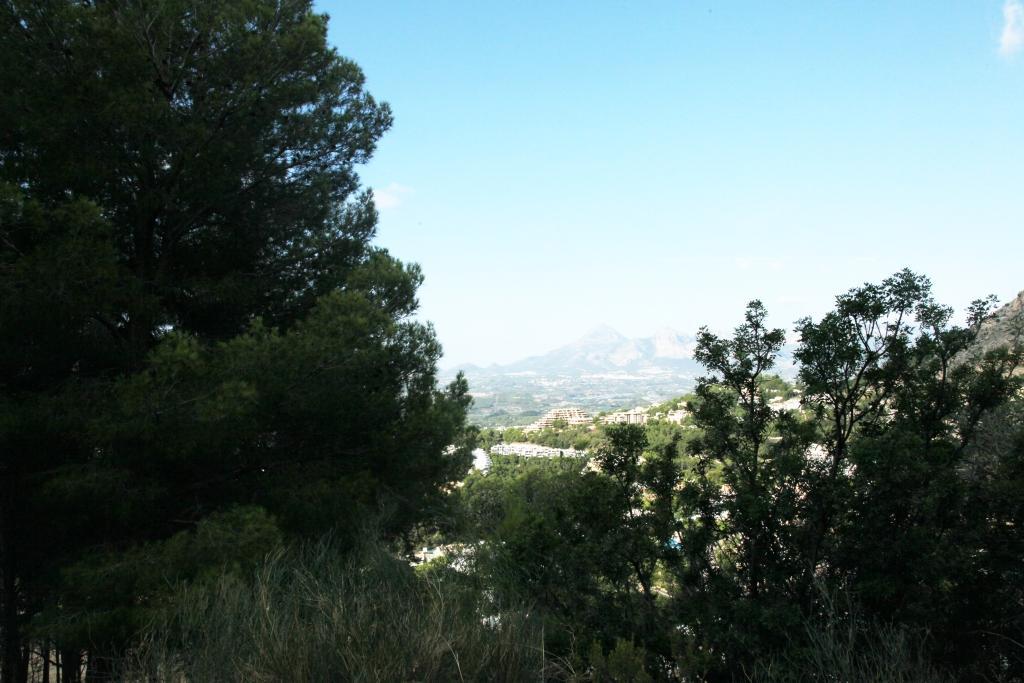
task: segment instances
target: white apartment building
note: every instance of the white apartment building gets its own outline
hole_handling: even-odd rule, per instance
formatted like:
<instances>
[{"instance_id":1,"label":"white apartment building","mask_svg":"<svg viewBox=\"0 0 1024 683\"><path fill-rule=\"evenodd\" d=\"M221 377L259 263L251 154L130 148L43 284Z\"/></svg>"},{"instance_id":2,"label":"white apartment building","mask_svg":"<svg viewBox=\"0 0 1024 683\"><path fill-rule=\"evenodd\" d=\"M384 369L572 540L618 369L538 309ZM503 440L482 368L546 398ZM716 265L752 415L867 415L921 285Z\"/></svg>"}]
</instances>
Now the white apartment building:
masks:
<instances>
[{"instance_id":1,"label":"white apartment building","mask_svg":"<svg viewBox=\"0 0 1024 683\"><path fill-rule=\"evenodd\" d=\"M639 407L630 410L611 413L602 417L601 420L604 424L635 424L642 425L647 423L649 417L646 411Z\"/></svg>"},{"instance_id":2,"label":"white apartment building","mask_svg":"<svg viewBox=\"0 0 1024 683\"><path fill-rule=\"evenodd\" d=\"M536 431L553 426L556 421L563 421L569 426L575 426L590 425L593 418L587 413L579 409L580 408L556 408L551 410L532 424L524 428L524 431Z\"/></svg>"},{"instance_id":3,"label":"white apartment building","mask_svg":"<svg viewBox=\"0 0 1024 683\"><path fill-rule=\"evenodd\" d=\"M586 450L577 450L573 448L567 448L563 449L548 447L530 443L499 443L491 447L490 454L495 455L514 455L526 457L581 457L586 456Z\"/></svg>"}]
</instances>

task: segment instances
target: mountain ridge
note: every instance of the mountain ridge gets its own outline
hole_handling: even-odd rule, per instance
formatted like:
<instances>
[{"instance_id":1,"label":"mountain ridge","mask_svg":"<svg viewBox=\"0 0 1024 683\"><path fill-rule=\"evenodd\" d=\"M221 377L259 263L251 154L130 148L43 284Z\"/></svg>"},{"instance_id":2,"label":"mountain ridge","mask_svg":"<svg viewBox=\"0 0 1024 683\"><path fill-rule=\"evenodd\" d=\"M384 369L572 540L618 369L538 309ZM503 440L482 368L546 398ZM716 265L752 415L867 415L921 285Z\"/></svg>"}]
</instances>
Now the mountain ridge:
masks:
<instances>
[{"instance_id":1,"label":"mountain ridge","mask_svg":"<svg viewBox=\"0 0 1024 683\"><path fill-rule=\"evenodd\" d=\"M577 375L623 372L692 372L698 367L693 358L696 337L682 334L669 327L660 328L653 336L630 338L602 323L574 341L542 354L527 357L510 363L485 366L462 364L446 370L449 375L459 371L491 375L534 373L538 374Z\"/></svg>"}]
</instances>

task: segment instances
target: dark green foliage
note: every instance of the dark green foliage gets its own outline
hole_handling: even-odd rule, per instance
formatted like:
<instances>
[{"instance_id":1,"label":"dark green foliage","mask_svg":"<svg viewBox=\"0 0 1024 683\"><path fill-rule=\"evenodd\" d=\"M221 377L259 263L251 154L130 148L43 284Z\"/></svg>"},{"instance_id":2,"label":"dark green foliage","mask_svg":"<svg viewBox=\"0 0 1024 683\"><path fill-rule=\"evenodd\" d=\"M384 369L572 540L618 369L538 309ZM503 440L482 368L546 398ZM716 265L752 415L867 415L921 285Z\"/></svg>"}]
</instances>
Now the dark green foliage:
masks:
<instances>
[{"instance_id":1,"label":"dark green foliage","mask_svg":"<svg viewBox=\"0 0 1024 683\"><path fill-rule=\"evenodd\" d=\"M510 427L501 431L502 436L501 440L506 443L527 441L529 437L523 429L515 427Z\"/></svg>"},{"instance_id":2,"label":"dark green foliage","mask_svg":"<svg viewBox=\"0 0 1024 683\"><path fill-rule=\"evenodd\" d=\"M568 427L563 425L562 427L555 426L526 434L524 440L537 444L554 448L584 450L590 449L600 437L600 431L587 426ZM504 430L508 437L517 436L514 430Z\"/></svg>"},{"instance_id":3,"label":"dark green foliage","mask_svg":"<svg viewBox=\"0 0 1024 683\"><path fill-rule=\"evenodd\" d=\"M51 639L69 654L88 649L91 675L100 676L174 584L249 565L286 538L315 536L332 529L339 544L352 543L358 520L381 515L383 534L401 534L442 507L442 490L468 470L471 435L464 429L468 390L462 378L440 391L435 380L440 348L431 327L412 320L422 274L371 244L377 218L370 193L360 191L355 166L367 159L391 121L390 110L364 91L361 70L326 45L326 21L305 0L225 2L11 2L0 3L0 400L0 623L4 682L24 680L26 631Z\"/></svg>"},{"instance_id":4,"label":"dark green foliage","mask_svg":"<svg viewBox=\"0 0 1024 683\"><path fill-rule=\"evenodd\" d=\"M113 647L132 640L173 597L172 589L177 582L211 580L223 574L251 571L264 556L280 546L281 535L275 522L261 507L236 507L221 513L212 514L198 523L194 531L182 531L163 541L142 544L120 552L93 549L63 572L60 605L49 605L33 622L33 631L61 643L82 643L98 648Z\"/></svg>"},{"instance_id":5,"label":"dark green foliage","mask_svg":"<svg viewBox=\"0 0 1024 683\"><path fill-rule=\"evenodd\" d=\"M61 650L69 683L84 656L92 681L112 677L115 663L138 667L131 675L198 680L475 679L730 680L1024 679L1024 437L1019 344L976 352L974 344L993 301L976 301L963 328L932 298L930 281L909 271L843 293L822 320L798 320L801 411L780 411L772 401L797 393L771 372L785 337L755 300L730 339L701 330L695 356L709 371L687 402L687 421L591 430L561 424L537 433L484 431L481 444L520 440L589 450L592 458L495 458L490 473L465 476L477 433L464 424L470 395L463 377L442 390L435 379L440 350L432 328L413 319L422 272L372 245L377 214L355 171L391 123L391 111L364 91L361 70L326 45L326 22L306 0L0 1L0 681L25 682L31 645ZM411 535L454 542L449 560L414 571L377 551L354 552L370 534L409 546ZM280 548L329 533L331 548L297 554Z\"/></svg>"},{"instance_id":6,"label":"dark green foliage","mask_svg":"<svg viewBox=\"0 0 1024 683\"><path fill-rule=\"evenodd\" d=\"M486 451L490 450L492 446L503 442L503 430L491 428L483 428L478 430L476 442L478 447Z\"/></svg>"},{"instance_id":7,"label":"dark green foliage","mask_svg":"<svg viewBox=\"0 0 1024 683\"><path fill-rule=\"evenodd\" d=\"M786 381L777 375L769 374L763 374L759 380L760 385L766 396L770 399L778 399L785 400L790 399L798 395L802 390Z\"/></svg>"},{"instance_id":8,"label":"dark green foliage","mask_svg":"<svg viewBox=\"0 0 1024 683\"><path fill-rule=\"evenodd\" d=\"M673 511L662 504L676 484L675 440L655 451L649 450L644 427L624 425L607 427L604 440L595 447L591 464L568 458L495 459L488 474L472 473L459 493L465 515L463 536L474 545L468 561L501 604L528 605L546 615L545 646L552 655L574 663L573 669L592 667L606 676L636 665L637 679L642 681L647 660L664 662L670 647L660 624L663 616L659 605L658 566L668 549L675 527ZM603 659L593 660L591 642ZM624 651L634 641L645 646ZM631 642L616 645L622 637Z\"/></svg>"},{"instance_id":9,"label":"dark green foliage","mask_svg":"<svg viewBox=\"0 0 1024 683\"><path fill-rule=\"evenodd\" d=\"M513 427L501 429L491 428L482 429L478 435L478 445L486 450L499 443L509 443L526 442L533 443L551 448L585 450L591 447L600 436L600 431L590 426L577 426L569 427L562 421L556 421L556 426L545 428L540 430L527 432L520 428Z\"/></svg>"},{"instance_id":10,"label":"dark green foliage","mask_svg":"<svg viewBox=\"0 0 1024 683\"><path fill-rule=\"evenodd\" d=\"M677 565L681 586L694 586L700 597L691 603L679 605L694 623L696 640L711 644L729 661L737 664L766 643L781 643L787 628L800 621L790 595L780 590L796 569L791 549L793 529L790 523L799 507L798 490L803 465L802 450L809 444L797 421L783 416L769 406L764 379L784 341L784 330L765 328L766 311L759 301L750 303L744 324L737 328L733 339L722 339L704 330L699 334L696 356L713 374L700 380L691 409L702 435L688 445L696 459L695 474L680 493L681 512L688 517L681 544L686 559ZM771 438L776 425L786 436ZM730 627L743 622L743 629Z\"/></svg>"},{"instance_id":11,"label":"dark green foliage","mask_svg":"<svg viewBox=\"0 0 1024 683\"><path fill-rule=\"evenodd\" d=\"M546 646L593 677L735 680L1021 680L1022 647L1022 541L1024 422L1019 395L1021 347L975 353L971 344L986 313L979 302L965 328L950 324L950 311L932 301L929 281L904 270L879 285L866 285L837 298L837 307L820 321L799 320L802 409L778 411L771 399L794 395L771 371L785 334L765 325L765 308L755 301L731 339L701 331L696 355L710 370L688 403L692 424L608 428L587 469L564 468L556 461L498 462L490 474L471 476L461 494L467 514L465 540L482 541L472 555L487 584L515 605L528 601L548 618Z\"/></svg>"},{"instance_id":12,"label":"dark green foliage","mask_svg":"<svg viewBox=\"0 0 1024 683\"><path fill-rule=\"evenodd\" d=\"M257 314L274 326L293 320L365 258L376 218L367 196L358 194L354 164L366 160L391 120L390 111L362 90L363 76L357 66L325 46L326 18L312 13L303 0L190 3L180 0L157 3L4 2L0 34L5 56L0 71L3 178L27 188L35 199L60 202L70 194L97 202L110 222L117 247L140 288L132 295L130 317L106 319L129 346L151 338L162 323L217 336L236 334ZM139 363L145 348L130 348Z\"/></svg>"},{"instance_id":13,"label":"dark green foliage","mask_svg":"<svg viewBox=\"0 0 1024 683\"><path fill-rule=\"evenodd\" d=\"M616 521L608 515L596 515L587 501L601 501L608 491L596 477L581 474L583 463L577 460L531 458L521 464L507 464L497 457L491 471L485 475L471 474L460 493L466 516L467 540L485 539L487 543L471 558L476 568L486 577L500 604L527 604L538 602L552 607L557 619L568 621L595 619L597 606L591 600L597 579L592 570L602 561L604 545L599 536L612 530Z\"/></svg>"},{"instance_id":14,"label":"dark green foliage","mask_svg":"<svg viewBox=\"0 0 1024 683\"><path fill-rule=\"evenodd\" d=\"M746 680L769 683L801 683L807 681L840 681L854 683L890 682L911 683L941 683L955 679L935 667L927 655L928 633L889 623L869 622L861 613L857 605L822 592L820 596L821 615L807 621L791 635L792 646L787 650L756 662Z\"/></svg>"},{"instance_id":15,"label":"dark green foliage","mask_svg":"<svg viewBox=\"0 0 1024 683\"><path fill-rule=\"evenodd\" d=\"M628 641L619 639L612 650L606 656L598 643L594 643L588 656L592 671L592 679L596 681L609 681L617 683L650 683L653 679L647 672L645 668L646 654L643 649Z\"/></svg>"},{"instance_id":16,"label":"dark green foliage","mask_svg":"<svg viewBox=\"0 0 1024 683\"><path fill-rule=\"evenodd\" d=\"M492 612L479 586L458 573L442 570L416 572L375 546L366 547L353 554L342 554L328 543L275 554L243 576L231 575L188 589L158 621L144 642L122 664L126 678L149 675L151 680L177 680L178 675L196 683L230 681L381 681L404 680L435 681L517 681L542 679L545 670L538 622L517 611Z\"/></svg>"},{"instance_id":17,"label":"dark green foliage","mask_svg":"<svg viewBox=\"0 0 1024 683\"><path fill-rule=\"evenodd\" d=\"M799 321L802 398L813 419L771 410L757 376L770 366L782 332L763 329L761 308L755 303L732 341L702 335L697 353L716 375L700 384L694 416L704 435L690 446L700 459L697 476L684 494L683 508L693 519L683 545L691 550L680 581L699 589L700 599L694 602L698 638L722 650L727 667L746 666L791 644L793 629L821 612L819 584L844 592L864 609L868 621L931 630L930 657L964 676L1019 677L1015 656L1019 609L1014 616L989 604L993 592L1006 604L1021 605L1017 585L1005 574L978 591L978 577L991 577L989 534L998 534L1018 559L1023 555L1018 539L1004 536L1019 523L992 513L990 506L1002 498L977 471L971 461L982 460L1011 467L1013 445L998 454L976 443L983 425L999 421L1021 385L1011 373L1020 361L1020 349L970 356L980 308L968 328L951 326L949 309L933 303L928 280L904 270L880 285L866 285L837 298L837 308L819 322ZM708 474L716 461L722 464L721 484Z\"/></svg>"}]
</instances>

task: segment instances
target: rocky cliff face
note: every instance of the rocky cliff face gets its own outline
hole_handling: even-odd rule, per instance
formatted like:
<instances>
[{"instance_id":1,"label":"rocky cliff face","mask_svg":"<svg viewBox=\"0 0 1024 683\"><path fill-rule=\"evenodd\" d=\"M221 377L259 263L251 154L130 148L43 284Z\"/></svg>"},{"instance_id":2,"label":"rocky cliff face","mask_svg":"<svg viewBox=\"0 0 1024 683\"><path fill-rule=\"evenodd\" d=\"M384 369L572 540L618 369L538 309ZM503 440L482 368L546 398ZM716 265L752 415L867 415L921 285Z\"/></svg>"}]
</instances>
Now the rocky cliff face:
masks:
<instances>
[{"instance_id":1,"label":"rocky cliff face","mask_svg":"<svg viewBox=\"0 0 1024 683\"><path fill-rule=\"evenodd\" d=\"M1024 343L1024 290L1011 301L996 311L992 318L983 323L975 343L976 350L983 353L1002 346L1011 346L1015 343Z\"/></svg>"}]
</instances>

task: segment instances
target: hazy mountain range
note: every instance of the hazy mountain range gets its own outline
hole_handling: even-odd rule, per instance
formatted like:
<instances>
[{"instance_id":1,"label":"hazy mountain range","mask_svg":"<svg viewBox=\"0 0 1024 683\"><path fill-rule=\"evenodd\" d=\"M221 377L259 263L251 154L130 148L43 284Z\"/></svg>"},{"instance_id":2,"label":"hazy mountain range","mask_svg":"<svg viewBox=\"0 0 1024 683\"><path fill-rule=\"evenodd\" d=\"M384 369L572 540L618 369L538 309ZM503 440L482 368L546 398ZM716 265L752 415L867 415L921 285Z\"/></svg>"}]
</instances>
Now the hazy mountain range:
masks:
<instances>
[{"instance_id":1,"label":"hazy mountain range","mask_svg":"<svg viewBox=\"0 0 1024 683\"><path fill-rule=\"evenodd\" d=\"M459 370L466 374L475 401L470 413L471 422L485 426L527 424L553 407L573 406L594 412L656 403L691 391L704 369L693 358L695 338L664 327L651 337L629 338L602 324L575 341L546 353L506 364L489 366L461 365L442 373L444 378L453 377ZM981 328L976 347L983 351L1024 338L1024 291L998 311ZM774 372L788 379L795 378L790 345L780 352Z\"/></svg>"},{"instance_id":2,"label":"hazy mountain range","mask_svg":"<svg viewBox=\"0 0 1024 683\"><path fill-rule=\"evenodd\" d=\"M654 403L678 396L692 389L702 369L692 358L696 339L666 328L649 337L629 338L603 324L575 341L544 354L530 357L511 363L485 367L465 365L450 369L444 375L453 376L459 370L466 374L475 401L470 413L471 422L482 425L521 425L530 423L552 407L573 406L593 412Z\"/></svg>"},{"instance_id":3,"label":"hazy mountain range","mask_svg":"<svg viewBox=\"0 0 1024 683\"><path fill-rule=\"evenodd\" d=\"M654 336L641 338L628 338L607 325L600 325L577 340L542 355L529 357L509 364L487 366L466 365L455 368L451 372L459 370L475 377L514 374L560 375L565 376L610 373L676 374L680 373L689 374L700 369L692 357L696 339L667 328L660 329Z\"/></svg>"}]
</instances>

